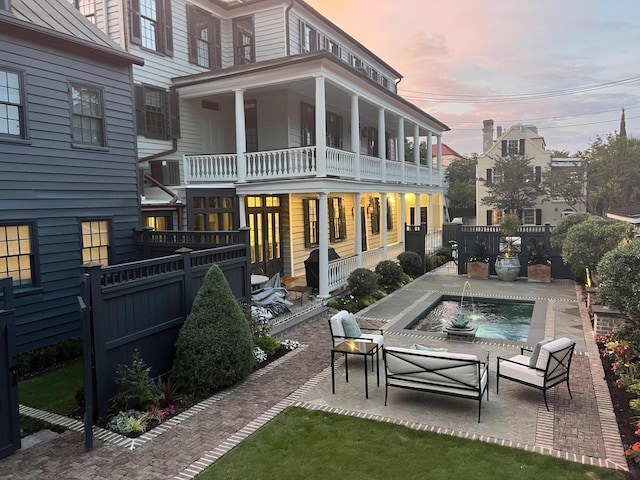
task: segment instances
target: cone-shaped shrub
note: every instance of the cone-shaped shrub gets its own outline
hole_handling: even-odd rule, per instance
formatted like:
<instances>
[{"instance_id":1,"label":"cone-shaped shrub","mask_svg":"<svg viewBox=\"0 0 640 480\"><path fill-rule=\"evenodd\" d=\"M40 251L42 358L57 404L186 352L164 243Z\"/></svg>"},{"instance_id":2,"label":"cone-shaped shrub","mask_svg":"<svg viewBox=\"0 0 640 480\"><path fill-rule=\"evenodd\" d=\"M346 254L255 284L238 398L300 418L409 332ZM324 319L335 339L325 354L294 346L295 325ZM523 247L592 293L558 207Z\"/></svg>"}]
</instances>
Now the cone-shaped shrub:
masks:
<instances>
[{"instance_id":1,"label":"cone-shaped shrub","mask_svg":"<svg viewBox=\"0 0 640 480\"><path fill-rule=\"evenodd\" d=\"M221 270L217 265L213 265L206 275L193 303L192 309L180 330L176 344L176 355L172 371L172 380L184 386L186 393L196 396L206 396L235 383L248 375L253 369L255 362L253 351L253 338L246 319Z\"/></svg>"}]
</instances>

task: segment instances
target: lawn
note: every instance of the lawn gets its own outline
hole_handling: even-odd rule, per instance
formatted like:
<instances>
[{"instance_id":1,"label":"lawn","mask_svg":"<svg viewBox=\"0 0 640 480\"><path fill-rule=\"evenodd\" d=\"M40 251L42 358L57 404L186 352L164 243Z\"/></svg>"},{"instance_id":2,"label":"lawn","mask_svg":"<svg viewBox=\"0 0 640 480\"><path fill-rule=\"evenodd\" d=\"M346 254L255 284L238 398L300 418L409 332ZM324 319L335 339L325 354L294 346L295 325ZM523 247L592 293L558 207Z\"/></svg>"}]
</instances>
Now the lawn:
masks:
<instances>
[{"instance_id":1,"label":"lawn","mask_svg":"<svg viewBox=\"0 0 640 480\"><path fill-rule=\"evenodd\" d=\"M493 480L499 478L515 478L519 480L624 479L625 475L621 472L588 466L513 448L410 429L402 426L292 407L286 410L198 476L198 480L217 479L275 479L296 478L329 480L334 479L456 479Z\"/></svg>"},{"instance_id":2,"label":"lawn","mask_svg":"<svg viewBox=\"0 0 640 480\"><path fill-rule=\"evenodd\" d=\"M20 381L18 385L19 403L31 407L63 415L69 414L79 407L75 399L76 392L83 386L83 364L81 359L60 367Z\"/></svg>"}]
</instances>

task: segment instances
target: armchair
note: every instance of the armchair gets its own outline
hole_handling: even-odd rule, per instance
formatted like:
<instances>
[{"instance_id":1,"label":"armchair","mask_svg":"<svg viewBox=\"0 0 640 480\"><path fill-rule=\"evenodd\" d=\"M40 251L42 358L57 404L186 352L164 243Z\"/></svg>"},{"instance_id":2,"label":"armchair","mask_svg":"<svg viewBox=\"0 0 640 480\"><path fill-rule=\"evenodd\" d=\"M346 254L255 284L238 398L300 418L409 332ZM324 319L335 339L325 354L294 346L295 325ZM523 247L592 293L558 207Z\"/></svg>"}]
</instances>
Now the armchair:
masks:
<instances>
[{"instance_id":1,"label":"armchair","mask_svg":"<svg viewBox=\"0 0 640 480\"><path fill-rule=\"evenodd\" d=\"M368 341L377 343L380 349L384 342L382 329L360 327L357 323L354 315L346 310L342 310L329 319L329 326L332 339L332 346L336 346L342 342L349 339L353 340ZM364 330L372 333L362 333L363 329Z\"/></svg>"}]
</instances>

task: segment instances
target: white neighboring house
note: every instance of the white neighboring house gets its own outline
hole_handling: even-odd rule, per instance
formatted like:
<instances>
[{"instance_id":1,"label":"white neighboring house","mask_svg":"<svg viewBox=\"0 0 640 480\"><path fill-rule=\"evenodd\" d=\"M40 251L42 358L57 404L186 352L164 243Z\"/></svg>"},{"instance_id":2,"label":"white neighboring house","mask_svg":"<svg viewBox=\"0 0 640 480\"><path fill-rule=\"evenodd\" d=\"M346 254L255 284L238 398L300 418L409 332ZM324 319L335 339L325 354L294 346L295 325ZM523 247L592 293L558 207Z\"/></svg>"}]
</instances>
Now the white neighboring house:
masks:
<instances>
[{"instance_id":1,"label":"white neighboring house","mask_svg":"<svg viewBox=\"0 0 640 480\"><path fill-rule=\"evenodd\" d=\"M535 181L541 181L543 172L548 169L564 168L570 170L581 164L583 159L575 157L563 158L551 156L551 152L546 150L545 142L535 126L516 124L503 132L502 127L497 127L497 137L494 139L494 120L484 120L483 125L483 154L479 156L476 168L476 216L478 225L497 225L501 223L504 212L494 209L490 206L482 204L481 199L489 193L484 181L499 181L493 174L494 158L512 155L521 155L530 159ZM574 206L569 205L562 197L558 196L545 202L541 196L534 208L526 209L520 213L520 220L522 225L542 225L546 224L555 225L562 218L573 213L586 211L585 202L580 202ZM582 191L586 197L586 182Z\"/></svg>"},{"instance_id":2,"label":"white neighboring house","mask_svg":"<svg viewBox=\"0 0 640 480\"><path fill-rule=\"evenodd\" d=\"M618 220L633 224L635 238L636 237L640 237L640 204L633 204L607 211L605 215L609 218Z\"/></svg>"},{"instance_id":3,"label":"white neighboring house","mask_svg":"<svg viewBox=\"0 0 640 480\"><path fill-rule=\"evenodd\" d=\"M440 229L443 222L443 190L442 135L449 127L396 94L401 76L395 69L302 0L69 0L125 49L145 59L144 67L134 69L139 159L146 176L142 206L147 225L160 229L212 231L248 227L251 232L251 259L253 271L295 277L304 285L306 272L304 262L313 250L318 249L320 297L343 285L349 273L358 267L371 267L384 259L395 259L404 249L404 224L426 223L429 229ZM405 137L419 145L421 139L427 143L427 152L436 146L436 160L421 162L417 148L413 158L404 158ZM328 263L328 248L333 248L341 259Z\"/></svg>"}]
</instances>

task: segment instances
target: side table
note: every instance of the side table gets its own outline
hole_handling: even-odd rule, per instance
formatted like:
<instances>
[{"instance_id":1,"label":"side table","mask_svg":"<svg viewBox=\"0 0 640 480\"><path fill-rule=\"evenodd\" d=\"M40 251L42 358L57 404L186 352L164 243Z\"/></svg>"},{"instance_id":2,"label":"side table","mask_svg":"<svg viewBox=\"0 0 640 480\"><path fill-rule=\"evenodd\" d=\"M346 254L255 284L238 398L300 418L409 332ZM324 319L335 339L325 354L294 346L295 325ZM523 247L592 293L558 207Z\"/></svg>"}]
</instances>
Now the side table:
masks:
<instances>
[{"instance_id":1,"label":"side table","mask_svg":"<svg viewBox=\"0 0 640 480\"><path fill-rule=\"evenodd\" d=\"M377 385L380 386L379 374L379 345L373 342L354 340L346 340L335 346L331 350L332 389L332 393L335 394L335 354L345 354L345 365L346 381L349 382L348 373L348 355L359 355L364 356L364 369L365 391L365 398L368 398L368 376L367 357L371 356L373 365L373 356L375 355L378 368L371 367L376 369Z\"/></svg>"}]
</instances>

